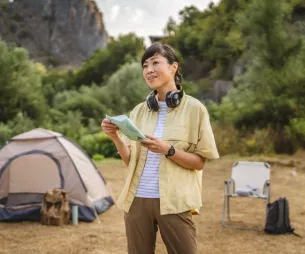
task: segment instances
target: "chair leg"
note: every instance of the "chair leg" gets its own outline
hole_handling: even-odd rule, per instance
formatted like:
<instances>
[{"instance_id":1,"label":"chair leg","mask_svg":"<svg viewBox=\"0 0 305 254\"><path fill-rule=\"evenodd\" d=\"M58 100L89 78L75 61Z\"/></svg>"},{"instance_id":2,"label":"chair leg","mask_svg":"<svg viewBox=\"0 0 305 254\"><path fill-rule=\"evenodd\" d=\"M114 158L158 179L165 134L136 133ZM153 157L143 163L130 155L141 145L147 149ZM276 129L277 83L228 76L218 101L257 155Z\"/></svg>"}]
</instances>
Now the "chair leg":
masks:
<instances>
[{"instance_id":1,"label":"chair leg","mask_svg":"<svg viewBox=\"0 0 305 254\"><path fill-rule=\"evenodd\" d=\"M228 196L224 195L223 209L222 216L222 226L225 227L226 227L225 222L225 213L227 206L227 197Z\"/></svg>"},{"instance_id":2,"label":"chair leg","mask_svg":"<svg viewBox=\"0 0 305 254\"><path fill-rule=\"evenodd\" d=\"M241 227L230 225L226 225L225 223L225 219L226 209L227 211L227 215L229 220L232 221L230 217L230 196L228 196L224 195L223 211L222 214L222 226L226 228L229 228L243 230L261 231L262 231L262 229L256 228Z\"/></svg>"},{"instance_id":3,"label":"chair leg","mask_svg":"<svg viewBox=\"0 0 305 254\"><path fill-rule=\"evenodd\" d=\"M270 183L267 184L266 193L267 197L266 202L266 218L267 218L269 210L268 205L270 202Z\"/></svg>"},{"instance_id":4,"label":"chair leg","mask_svg":"<svg viewBox=\"0 0 305 254\"><path fill-rule=\"evenodd\" d=\"M227 217L229 221L231 221L230 214L230 198L231 197L227 196Z\"/></svg>"},{"instance_id":5,"label":"chair leg","mask_svg":"<svg viewBox=\"0 0 305 254\"><path fill-rule=\"evenodd\" d=\"M267 198L266 203L266 220L268 215L269 210L268 205L269 203Z\"/></svg>"}]
</instances>

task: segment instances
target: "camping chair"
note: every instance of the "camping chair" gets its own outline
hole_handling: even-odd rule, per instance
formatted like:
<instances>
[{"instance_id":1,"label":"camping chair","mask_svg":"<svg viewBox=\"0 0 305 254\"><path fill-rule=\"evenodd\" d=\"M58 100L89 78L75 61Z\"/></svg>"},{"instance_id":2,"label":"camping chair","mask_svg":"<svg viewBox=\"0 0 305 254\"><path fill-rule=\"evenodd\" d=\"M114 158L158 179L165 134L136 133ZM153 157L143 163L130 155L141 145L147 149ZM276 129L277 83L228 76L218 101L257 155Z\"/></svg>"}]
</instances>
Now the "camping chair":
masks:
<instances>
[{"instance_id":1,"label":"camping chair","mask_svg":"<svg viewBox=\"0 0 305 254\"><path fill-rule=\"evenodd\" d=\"M227 209L227 218L230 220L230 197L245 197L266 199L266 215L268 212L268 204L270 201L270 166L268 163L260 162L239 161L233 164L231 180L225 181L224 188L224 198L222 218L222 226L227 228L231 228L249 230L260 230L260 229L244 227L240 227L228 225L225 224L225 213Z\"/></svg>"}]
</instances>

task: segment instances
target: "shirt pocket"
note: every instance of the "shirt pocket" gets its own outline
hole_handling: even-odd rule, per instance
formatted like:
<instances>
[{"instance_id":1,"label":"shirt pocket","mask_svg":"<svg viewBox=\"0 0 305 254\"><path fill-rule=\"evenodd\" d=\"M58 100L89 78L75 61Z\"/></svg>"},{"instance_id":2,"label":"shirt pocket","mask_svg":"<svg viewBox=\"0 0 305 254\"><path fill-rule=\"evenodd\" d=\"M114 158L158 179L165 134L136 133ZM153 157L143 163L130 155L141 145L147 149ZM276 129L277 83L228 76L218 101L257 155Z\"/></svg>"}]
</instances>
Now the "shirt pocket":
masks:
<instances>
[{"instance_id":1,"label":"shirt pocket","mask_svg":"<svg viewBox=\"0 0 305 254\"><path fill-rule=\"evenodd\" d=\"M163 140L169 143L175 147L176 149L180 149L185 151L186 152L193 152L198 142L198 130L196 133L196 130L185 127L187 126L181 125L174 125L176 126L172 126L165 129L163 137Z\"/></svg>"}]
</instances>

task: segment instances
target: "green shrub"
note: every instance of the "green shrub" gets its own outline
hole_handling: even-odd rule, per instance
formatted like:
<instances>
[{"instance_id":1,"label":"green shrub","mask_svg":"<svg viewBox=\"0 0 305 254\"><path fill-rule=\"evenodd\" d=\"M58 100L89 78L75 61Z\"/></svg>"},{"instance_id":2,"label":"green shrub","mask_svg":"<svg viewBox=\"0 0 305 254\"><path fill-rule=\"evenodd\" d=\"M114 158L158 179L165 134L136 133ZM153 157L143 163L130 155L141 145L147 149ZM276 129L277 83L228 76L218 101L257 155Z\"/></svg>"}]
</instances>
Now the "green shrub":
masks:
<instances>
[{"instance_id":1,"label":"green shrub","mask_svg":"<svg viewBox=\"0 0 305 254\"><path fill-rule=\"evenodd\" d=\"M28 117L27 116L27 115L20 112L13 118L13 119L7 122L7 126L12 130L12 136L18 135L25 132L29 131L36 127L36 126L35 122Z\"/></svg>"},{"instance_id":2,"label":"green shrub","mask_svg":"<svg viewBox=\"0 0 305 254\"><path fill-rule=\"evenodd\" d=\"M187 94L194 97L197 97L199 89L198 88L197 84L191 81L185 81L185 79L182 83L183 87L183 89L185 92Z\"/></svg>"},{"instance_id":3,"label":"green shrub","mask_svg":"<svg viewBox=\"0 0 305 254\"><path fill-rule=\"evenodd\" d=\"M257 154L263 154L267 155L274 154L275 152L274 147L274 143L275 137L273 131L270 129L257 129L252 132L248 133L245 137L241 138L240 143L240 150L239 154L243 156L249 156Z\"/></svg>"},{"instance_id":4,"label":"green shrub","mask_svg":"<svg viewBox=\"0 0 305 254\"><path fill-rule=\"evenodd\" d=\"M110 137L104 133L100 132L95 134L94 135L96 141L99 145L100 152L99 153L104 155L106 157L119 157L117 153L117 151L116 147Z\"/></svg>"},{"instance_id":5,"label":"green shrub","mask_svg":"<svg viewBox=\"0 0 305 254\"><path fill-rule=\"evenodd\" d=\"M89 123L89 119L102 119L107 111L107 109L104 105L94 98L84 95L80 95L79 93L79 96L71 97L63 103L55 106L57 108L63 112L72 111L80 111L84 117L82 122L87 126Z\"/></svg>"},{"instance_id":6,"label":"green shrub","mask_svg":"<svg viewBox=\"0 0 305 254\"><path fill-rule=\"evenodd\" d=\"M12 129L6 125L5 125L2 123L0 123L0 149L12 136Z\"/></svg>"},{"instance_id":7,"label":"green shrub","mask_svg":"<svg viewBox=\"0 0 305 254\"><path fill-rule=\"evenodd\" d=\"M101 161L105 159L105 157L103 155L99 154L94 154L92 158L93 160L97 161Z\"/></svg>"},{"instance_id":8,"label":"green shrub","mask_svg":"<svg viewBox=\"0 0 305 254\"><path fill-rule=\"evenodd\" d=\"M220 155L221 156L229 154L237 153L241 152L239 151L240 146L239 141L240 138L238 133L236 129L235 130L233 126L218 124L214 124L213 126L213 130L216 143L218 151Z\"/></svg>"},{"instance_id":9,"label":"green shrub","mask_svg":"<svg viewBox=\"0 0 305 254\"><path fill-rule=\"evenodd\" d=\"M238 154L244 156L248 156L258 154L272 154L275 152L274 147L274 140L276 139L275 135L271 129L255 129L254 131L244 130L239 130L235 129L232 125L214 124L213 129L216 143L218 151L221 156L231 154Z\"/></svg>"},{"instance_id":10,"label":"green shrub","mask_svg":"<svg viewBox=\"0 0 305 254\"><path fill-rule=\"evenodd\" d=\"M93 135L89 134L87 135L83 135L85 136L80 137L79 143L82 148L91 156L93 156L93 154L98 153L98 146L96 141L95 140Z\"/></svg>"},{"instance_id":11,"label":"green shrub","mask_svg":"<svg viewBox=\"0 0 305 254\"><path fill-rule=\"evenodd\" d=\"M47 109L42 92L41 83L41 76L36 64L29 59L29 55L27 50L10 45L8 45L4 42L0 40L0 93L1 97L0 102L0 120L5 123L9 120L13 119L19 112L26 115L30 118L39 121L44 118L46 109Z\"/></svg>"},{"instance_id":12,"label":"green shrub","mask_svg":"<svg viewBox=\"0 0 305 254\"><path fill-rule=\"evenodd\" d=\"M285 131L286 135L290 140L293 146L293 150L294 152L299 148L305 148L305 118L295 118L290 121L290 125L285 127Z\"/></svg>"},{"instance_id":13,"label":"green shrub","mask_svg":"<svg viewBox=\"0 0 305 254\"><path fill-rule=\"evenodd\" d=\"M59 71L49 71L42 77L43 91L44 95L47 101L50 106L54 106L53 103L54 97L58 94L60 94L65 91L70 89L71 83L70 84L70 79L73 74L74 73ZM47 60L47 64L54 66L57 65L52 62L49 62L49 60Z\"/></svg>"},{"instance_id":14,"label":"green shrub","mask_svg":"<svg viewBox=\"0 0 305 254\"><path fill-rule=\"evenodd\" d=\"M88 132L84 125L82 124L83 118L82 114L78 111L72 112L73 111L68 111L60 118L59 118L57 123L53 123L53 129L58 132L59 132L72 139L76 142L83 136L87 134Z\"/></svg>"},{"instance_id":15,"label":"green shrub","mask_svg":"<svg viewBox=\"0 0 305 254\"><path fill-rule=\"evenodd\" d=\"M145 82L143 78L142 69L141 65L136 62L131 63L127 63L120 68L119 70L112 74L108 81L106 86L104 87L104 91L109 97L111 99L109 107L112 108L115 114L121 114L129 111L145 99L150 90Z\"/></svg>"},{"instance_id":16,"label":"green shrub","mask_svg":"<svg viewBox=\"0 0 305 254\"><path fill-rule=\"evenodd\" d=\"M292 119L290 125L292 135L293 134L303 147L305 147L305 118L294 118L296 119Z\"/></svg>"},{"instance_id":17,"label":"green shrub","mask_svg":"<svg viewBox=\"0 0 305 254\"><path fill-rule=\"evenodd\" d=\"M95 154L100 154L104 156L105 158L110 157L114 157L118 158L117 150L114 144L110 138L106 134L99 132L101 133L89 134L85 135L80 138L79 143L82 148L92 157Z\"/></svg>"}]
</instances>

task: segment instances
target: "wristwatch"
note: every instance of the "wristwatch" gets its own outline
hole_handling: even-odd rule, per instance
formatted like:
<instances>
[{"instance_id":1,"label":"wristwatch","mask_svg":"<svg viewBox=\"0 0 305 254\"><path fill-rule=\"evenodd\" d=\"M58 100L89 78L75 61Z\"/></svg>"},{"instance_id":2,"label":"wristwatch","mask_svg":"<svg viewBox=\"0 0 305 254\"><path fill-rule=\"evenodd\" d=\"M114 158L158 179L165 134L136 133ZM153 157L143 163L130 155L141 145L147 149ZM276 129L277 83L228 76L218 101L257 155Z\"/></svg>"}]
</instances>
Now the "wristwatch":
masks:
<instances>
[{"instance_id":1,"label":"wristwatch","mask_svg":"<svg viewBox=\"0 0 305 254\"><path fill-rule=\"evenodd\" d=\"M169 149L167 154L164 156L167 158L173 156L175 153L175 148L171 145L170 149Z\"/></svg>"}]
</instances>

